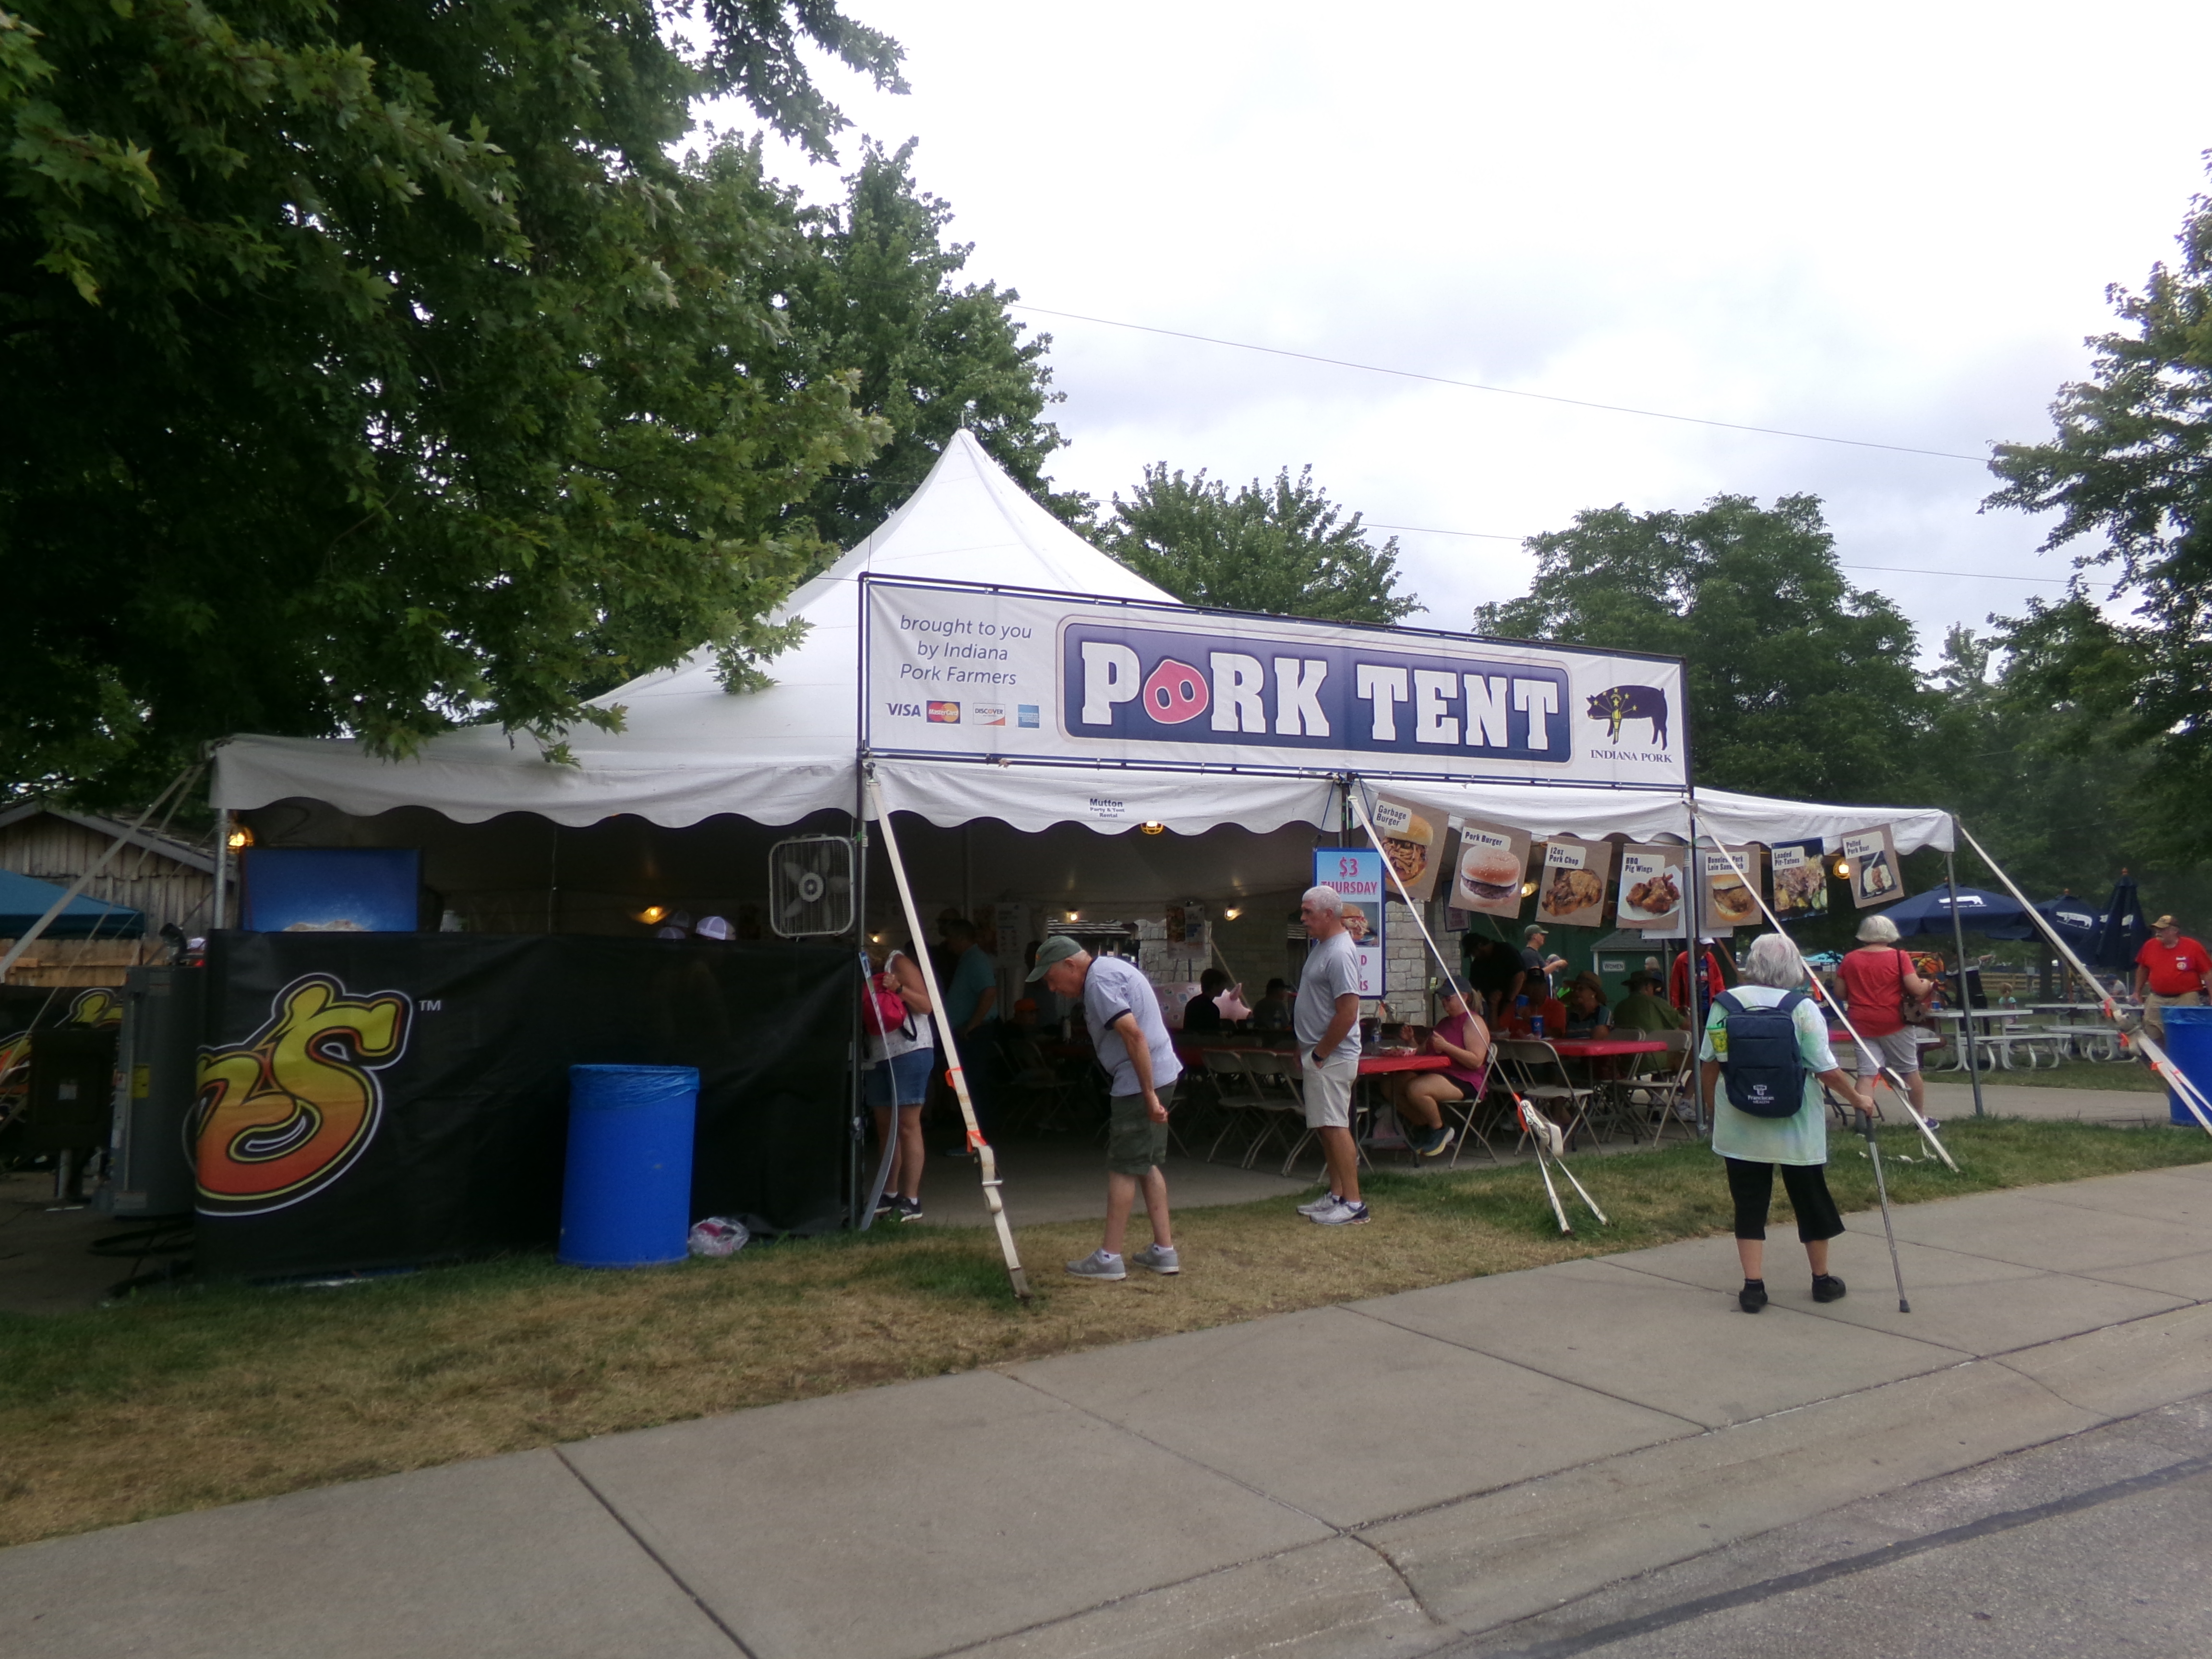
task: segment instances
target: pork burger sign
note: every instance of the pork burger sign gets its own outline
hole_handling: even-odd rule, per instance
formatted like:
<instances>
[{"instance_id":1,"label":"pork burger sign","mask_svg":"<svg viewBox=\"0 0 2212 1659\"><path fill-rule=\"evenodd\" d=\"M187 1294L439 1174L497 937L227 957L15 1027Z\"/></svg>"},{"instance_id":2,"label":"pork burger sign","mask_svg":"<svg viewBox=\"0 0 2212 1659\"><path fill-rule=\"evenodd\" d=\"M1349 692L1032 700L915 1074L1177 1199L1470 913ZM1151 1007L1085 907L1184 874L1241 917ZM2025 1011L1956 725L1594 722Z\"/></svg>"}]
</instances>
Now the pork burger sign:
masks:
<instances>
[{"instance_id":1,"label":"pork burger sign","mask_svg":"<svg viewBox=\"0 0 2212 1659\"><path fill-rule=\"evenodd\" d=\"M1340 767L1373 775L1516 778L1680 787L1687 771L1668 714L1680 703L1680 665L1672 659L1609 655L1415 630L1328 624L1171 606L872 579L865 580L866 742L873 750L951 757L1163 762L1304 770Z\"/></svg>"}]
</instances>

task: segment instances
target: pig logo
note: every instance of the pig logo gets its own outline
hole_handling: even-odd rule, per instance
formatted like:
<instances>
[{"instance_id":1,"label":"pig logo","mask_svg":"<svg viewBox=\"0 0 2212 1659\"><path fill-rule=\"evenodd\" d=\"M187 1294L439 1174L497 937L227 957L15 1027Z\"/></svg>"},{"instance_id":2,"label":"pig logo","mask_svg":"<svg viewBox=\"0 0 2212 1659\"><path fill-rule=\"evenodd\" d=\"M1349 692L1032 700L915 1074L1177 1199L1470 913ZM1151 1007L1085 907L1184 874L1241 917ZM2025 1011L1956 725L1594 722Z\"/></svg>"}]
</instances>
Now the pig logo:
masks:
<instances>
[{"instance_id":1,"label":"pig logo","mask_svg":"<svg viewBox=\"0 0 2212 1659\"><path fill-rule=\"evenodd\" d=\"M1613 687L1588 697L1588 718L1608 723L1607 740L1617 742L1624 720L1647 719L1652 722L1652 741L1662 750L1668 746L1668 710L1665 692L1655 687L1627 685Z\"/></svg>"}]
</instances>

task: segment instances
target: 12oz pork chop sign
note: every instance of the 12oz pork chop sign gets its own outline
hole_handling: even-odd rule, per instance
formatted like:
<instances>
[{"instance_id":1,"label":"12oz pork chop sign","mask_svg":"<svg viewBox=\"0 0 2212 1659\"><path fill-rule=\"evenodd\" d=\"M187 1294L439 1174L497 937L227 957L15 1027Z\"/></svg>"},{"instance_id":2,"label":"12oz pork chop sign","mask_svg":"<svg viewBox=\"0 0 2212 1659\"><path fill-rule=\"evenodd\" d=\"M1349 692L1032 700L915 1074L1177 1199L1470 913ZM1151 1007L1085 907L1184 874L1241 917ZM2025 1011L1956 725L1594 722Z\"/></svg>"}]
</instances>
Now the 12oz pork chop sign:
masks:
<instances>
[{"instance_id":1,"label":"12oz pork chop sign","mask_svg":"<svg viewBox=\"0 0 2212 1659\"><path fill-rule=\"evenodd\" d=\"M865 739L876 751L988 757L1160 762L1474 778L1498 776L1678 787L1687 775L1675 722L1680 705L1680 665L1672 659L1611 656L1456 636L1002 591L867 580Z\"/></svg>"}]
</instances>

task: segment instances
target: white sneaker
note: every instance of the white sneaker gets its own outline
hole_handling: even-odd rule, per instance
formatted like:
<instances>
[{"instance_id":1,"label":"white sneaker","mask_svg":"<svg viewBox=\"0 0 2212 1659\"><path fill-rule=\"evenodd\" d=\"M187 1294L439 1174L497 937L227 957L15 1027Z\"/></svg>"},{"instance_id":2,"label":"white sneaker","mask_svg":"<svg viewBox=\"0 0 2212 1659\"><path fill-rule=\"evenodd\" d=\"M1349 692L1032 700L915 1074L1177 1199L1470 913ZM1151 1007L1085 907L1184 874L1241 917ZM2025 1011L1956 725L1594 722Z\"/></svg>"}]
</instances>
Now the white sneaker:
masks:
<instances>
[{"instance_id":1,"label":"white sneaker","mask_svg":"<svg viewBox=\"0 0 2212 1659\"><path fill-rule=\"evenodd\" d=\"M1108 1253L1102 1248L1084 1259L1066 1264L1066 1271L1070 1275L1102 1280L1119 1281L1126 1279L1127 1273L1121 1255Z\"/></svg>"},{"instance_id":2,"label":"white sneaker","mask_svg":"<svg viewBox=\"0 0 2212 1659\"><path fill-rule=\"evenodd\" d=\"M1326 1193L1321 1197L1310 1202L1297 1206L1297 1212L1302 1216L1311 1218L1340 1204L1342 1200L1335 1193Z\"/></svg>"},{"instance_id":3,"label":"white sneaker","mask_svg":"<svg viewBox=\"0 0 2212 1659\"><path fill-rule=\"evenodd\" d=\"M1328 1226L1364 1224L1370 1220L1370 1212L1364 1202L1353 1203L1340 1200L1334 1205L1309 1217L1315 1224Z\"/></svg>"},{"instance_id":4,"label":"white sneaker","mask_svg":"<svg viewBox=\"0 0 2212 1659\"><path fill-rule=\"evenodd\" d=\"M1138 1265L1161 1275L1174 1275L1179 1273L1179 1257L1176 1249L1155 1243L1135 1254L1130 1260Z\"/></svg>"}]
</instances>

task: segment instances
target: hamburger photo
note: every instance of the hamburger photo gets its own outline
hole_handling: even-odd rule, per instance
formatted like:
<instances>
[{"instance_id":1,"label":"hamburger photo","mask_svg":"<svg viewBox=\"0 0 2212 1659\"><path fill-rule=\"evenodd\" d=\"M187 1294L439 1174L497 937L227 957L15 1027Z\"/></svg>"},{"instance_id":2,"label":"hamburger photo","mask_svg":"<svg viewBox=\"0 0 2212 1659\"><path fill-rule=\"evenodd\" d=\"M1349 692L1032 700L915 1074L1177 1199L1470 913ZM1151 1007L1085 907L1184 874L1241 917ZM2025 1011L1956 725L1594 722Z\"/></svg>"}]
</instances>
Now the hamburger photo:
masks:
<instances>
[{"instance_id":1,"label":"hamburger photo","mask_svg":"<svg viewBox=\"0 0 2212 1659\"><path fill-rule=\"evenodd\" d=\"M1752 919L1756 910L1755 900L1742 878L1732 872L1713 878L1710 891L1711 901L1717 914L1729 922L1743 922Z\"/></svg>"},{"instance_id":2,"label":"hamburger photo","mask_svg":"<svg viewBox=\"0 0 2212 1659\"><path fill-rule=\"evenodd\" d=\"M1417 813L1407 812L1404 823L1382 835L1382 848L1400 881L1409 889L1419 885L1427 871L1433 854L1435 834L1430 822Z\"/></svg>"},{"instance_id":3,"label":"hamburger photo","mask_svg":"<svg viewBox=\"0 0 2212 1659\"><path fill-rule=\"evenodd\" d=\"M1474 899L1484 903L1498 903L1510 898L1517 902L1522 875L1521 861L1508 848L1479 845L1468 850L1461 860L1460 877L1462 886Z\"/></svg>"}]
</instances>

